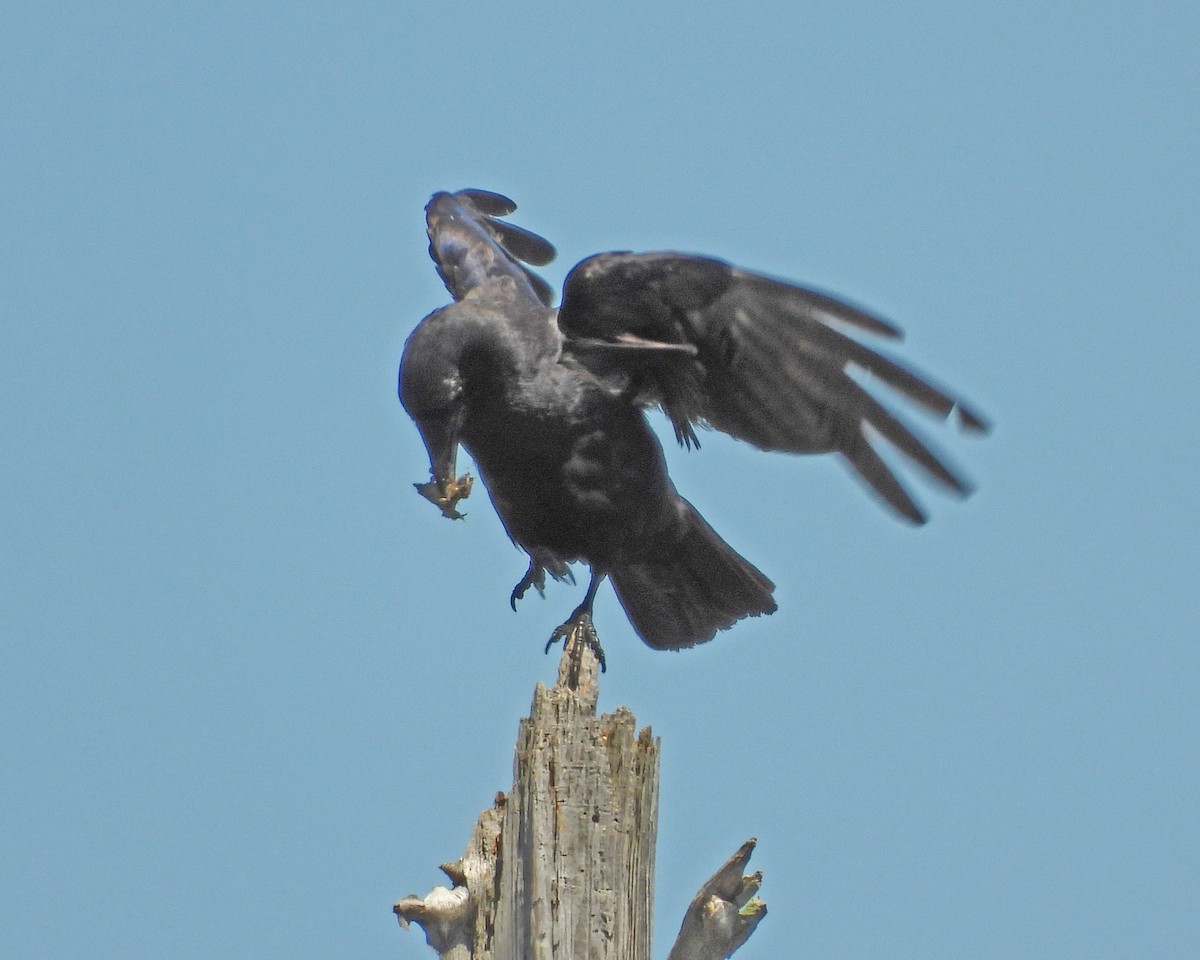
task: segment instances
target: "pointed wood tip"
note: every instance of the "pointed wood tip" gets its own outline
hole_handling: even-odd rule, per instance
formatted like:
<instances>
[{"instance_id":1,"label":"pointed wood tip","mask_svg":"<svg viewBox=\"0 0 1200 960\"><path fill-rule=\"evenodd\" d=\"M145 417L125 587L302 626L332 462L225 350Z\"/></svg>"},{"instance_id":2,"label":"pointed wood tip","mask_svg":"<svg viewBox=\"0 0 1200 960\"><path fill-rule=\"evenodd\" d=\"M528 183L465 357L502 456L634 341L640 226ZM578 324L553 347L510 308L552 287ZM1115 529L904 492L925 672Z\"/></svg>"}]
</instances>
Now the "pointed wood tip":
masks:
<instances>
[{"instance_id":1,"label":"pointed wood tip","mask_svg":"<svg viewBox=\"0 0 1200 960\"><path fill-rule=\"evenodd\" d=\"M563 652L558 665L558 673L555 687L568 690L593 702L598 699L598 680L602 665L592 647L581 639L572 636L565 639Z\"/></svg>"},{"instance_id":2,"label":"pointed wood tip","mask_svg":"<svg viewBox=\"0 0 1200 960\"><path fill-rule=\"evenodd\" d=\"M744 877L743 872L757 842L755 838L750 838L734 853L698 891L687 911L677 939L668 956L668 960L721 960L727 958L747 940L767 912L766 904L756 896L763 880L761 870Z\"/></svg>"}]
</instances>

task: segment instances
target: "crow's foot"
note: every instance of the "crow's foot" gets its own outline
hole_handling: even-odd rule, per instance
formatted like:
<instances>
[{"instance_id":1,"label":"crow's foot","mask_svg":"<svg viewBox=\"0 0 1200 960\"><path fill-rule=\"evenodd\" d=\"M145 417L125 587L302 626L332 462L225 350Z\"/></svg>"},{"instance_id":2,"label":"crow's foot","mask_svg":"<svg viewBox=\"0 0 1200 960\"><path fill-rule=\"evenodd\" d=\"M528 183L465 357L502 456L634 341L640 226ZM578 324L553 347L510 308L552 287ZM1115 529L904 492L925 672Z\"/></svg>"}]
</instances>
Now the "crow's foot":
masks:
<instances>
[{"instance_id":1,"label":"crow's foot","mask_svg":"<svg viewBox=\"0 0 1200 960\"><path fill-rule=\"evenodd\" d=\"M531 560L528 570L514 588L510 596L510 607L516 612L517 602L522 599L531 586L536 589L539 595L544 596L546 569L535 560Z\"/></svg>"},{"instance_id":2,"label":"crow's foot","mask_svg":"<svg viewBox=\"0 0 1200 960\"><path fill-rule=\"evenodd\" d=\"M561 640L564 644L564 650L571 654L574 666L573 673L577 678L579 670L579 661L583 650L587 649L592 652L599 664L601 672L607 671L605 657L590 615L587 611L577 611L569 620L555 629L546 645L545 650L547 654L552 646Z\"/></svg>"},{"instance_id":3,"label":"crow's foot","mask_svg":"<svg viewBox=\"0 0 1200 960\"><path fill-rule=\"evenodd\" d=\"M455 480L432 481L422 484L414 484L419 494L441 509L443 517L451 519L462 519L465 515L455 509L458 502L468 497L473 485L473 479L468 473Z\"/></svg>"}]
</instances>

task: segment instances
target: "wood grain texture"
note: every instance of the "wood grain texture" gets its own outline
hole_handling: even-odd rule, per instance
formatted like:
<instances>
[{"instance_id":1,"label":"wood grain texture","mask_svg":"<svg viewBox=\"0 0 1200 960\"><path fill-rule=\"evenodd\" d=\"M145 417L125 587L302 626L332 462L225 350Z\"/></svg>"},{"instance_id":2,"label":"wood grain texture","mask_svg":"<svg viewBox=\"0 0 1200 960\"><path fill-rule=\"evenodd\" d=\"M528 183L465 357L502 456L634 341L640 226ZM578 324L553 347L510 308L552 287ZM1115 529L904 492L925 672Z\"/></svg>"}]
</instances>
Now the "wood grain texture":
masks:
<instances>
[{"instance_id":1,"label":"wood grain texture","mask_svg":"<svg viewBox=\"0 0 1200 960\"><path fill-rule=\"evenodd\" d=\"M481 814L463 857L442 867L454 888L437 887L425 897L407 896L393 908L402 926L416 921L444 960L651 960L660 745L647 727L638 731L634 715L625 707L596 716L598 665L589 648L565 651L554 688L537 683L529 716L520 722L514 761L514 780L511 792ZM717 960L730 955L750 934L767 909L756 897L762 874L742 875L755 843L751 839L712 876L695 896L669 960Z\"/></svg>"}]
</instances>

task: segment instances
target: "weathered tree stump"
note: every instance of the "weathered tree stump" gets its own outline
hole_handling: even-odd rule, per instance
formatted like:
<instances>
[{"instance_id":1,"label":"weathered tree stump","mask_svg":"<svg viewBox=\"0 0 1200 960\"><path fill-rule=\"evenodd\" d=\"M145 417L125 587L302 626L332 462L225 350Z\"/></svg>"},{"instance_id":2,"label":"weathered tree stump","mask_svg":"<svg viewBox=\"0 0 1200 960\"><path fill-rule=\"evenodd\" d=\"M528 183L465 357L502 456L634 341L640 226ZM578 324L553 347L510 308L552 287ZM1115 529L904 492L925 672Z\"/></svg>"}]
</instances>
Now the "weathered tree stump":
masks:
<instances>
[{"instance_id":1,"label":"weathered tree stump","mask_svg":"<svg viewBox=\"0 0 1200 960\"><path fill-rule=\"evenodd\" d=\"M596 717L598 665L590 650L570 647L560 661L558 682L550 690L538 682L529 717L521 720L515 752L513 788L479 817L463 857L442 867L454 886L436 888L423 898L411 894L393 907L402 927L413 921L423 927L428 941L445 960L650 960L658 793L659 743L647 727L635 733L635 718L627 708ZM762 875L742 876L755 843L750 839L704 885L693 900L668 960L721 960L740 947L767 911L756 895Z\"/></svg>"}]
</instances>

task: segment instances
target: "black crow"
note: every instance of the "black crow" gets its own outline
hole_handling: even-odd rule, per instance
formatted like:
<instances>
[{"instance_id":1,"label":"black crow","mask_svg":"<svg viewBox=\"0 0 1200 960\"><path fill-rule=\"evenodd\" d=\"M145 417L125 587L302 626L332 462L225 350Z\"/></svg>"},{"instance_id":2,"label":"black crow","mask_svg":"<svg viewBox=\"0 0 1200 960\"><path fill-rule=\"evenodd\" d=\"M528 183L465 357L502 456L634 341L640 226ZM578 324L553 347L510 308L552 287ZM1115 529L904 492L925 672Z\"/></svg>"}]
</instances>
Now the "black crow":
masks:
<instances>
[{"instance_id":1,"label":"black crow","mask_svg":"<svg viewBox=\"0 0 1200 960\"><path fill-rule=\"evenodd\" d=\"M967 430L986 431L985 420L943 389L847 335L846 328L895 339L899 330L871 313L819 292L743 271L717 259L673 253L603 253L584 260L569 273L558 311L547 283L527 267L548 264L556 250L542 238L500 219L517 209L508 198L478 189L435 194L426 209L431 256L455 302L428 315L407 339L400 368L399 399L418 427L431 460L431 480L417 489L449 518L458 518L457 504L471 492L471 477L455 477L458 445L470 453L507 533L531 560L510 598L512 608L531 586L542 592L546 576L571 581L569 563L583 561L592 575L583 602L550 639L576 638L600 651L590 616L597 590L607 576L638 636L655 649L680 649L704 642L744 617L774 612L773 582L725 543L673 486L645 410L658 405L670 420L680 444L698 446L696 426L711 426L764 450L839 454L890 508L914 524L926 518L874 446L885 440L952 493L967 494L967 484L859 383L868 376L942 419L954 412Z\"/></svg>"}]
</instances>

